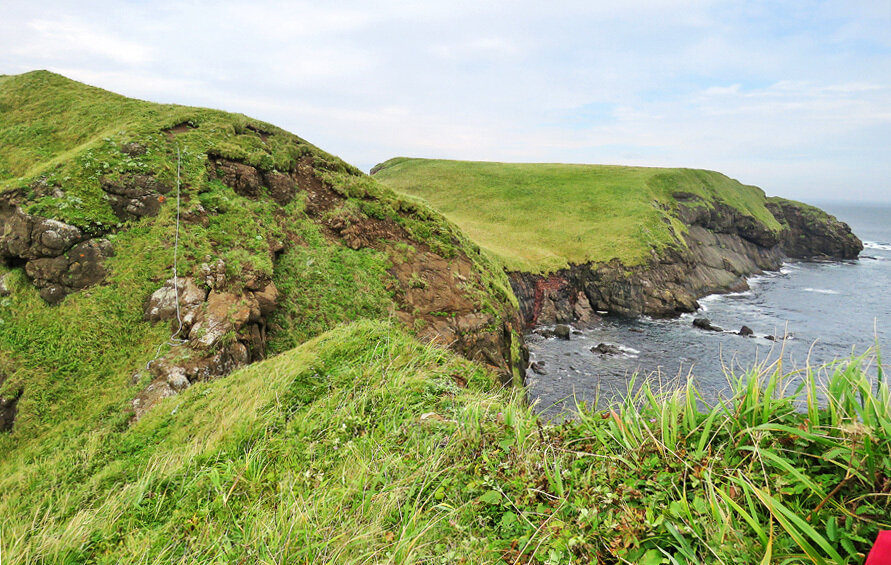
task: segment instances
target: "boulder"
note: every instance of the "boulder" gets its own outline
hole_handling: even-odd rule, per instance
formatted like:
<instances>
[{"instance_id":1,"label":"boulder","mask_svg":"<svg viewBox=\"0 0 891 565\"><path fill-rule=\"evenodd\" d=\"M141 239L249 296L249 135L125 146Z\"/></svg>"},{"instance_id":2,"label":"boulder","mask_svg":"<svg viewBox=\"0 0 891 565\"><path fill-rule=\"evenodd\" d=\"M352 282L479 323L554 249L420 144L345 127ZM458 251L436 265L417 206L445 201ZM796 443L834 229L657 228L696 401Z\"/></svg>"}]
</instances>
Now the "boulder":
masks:
<instances>
[{"instance_id":1,"label":"boulder","mask_svg":"<svg viewBox=\"0 0 891 565\"><path fill-rule=\"evenodd\" d=\"M715 326L706 318L695 318L692 324L693 326L704 330L717 332L721 332L724 330L722 328Z\"/></svg>"},{"instance_id":2,"label":"boulder","mask_svg":"<svg viewBox=\"0 0 891 565\"><path fill-rule=\"evenodd\" d=\"M194 346L200 349L208 349L218 344L227 333L240 329L250 318L251 308L241 296L224 292L212 291L208 297L206 309L199 317L199 319L192 327L189 334L189 338Z\"/></svg>"},{"instance_id":3,"label":"boulder","mask_svg":"<svg viewBox=\"0 0 891 565\"><path fill-rule=\"evenodd\" d=\"M200 306L205 302L207 295L206 291L197 286L190 278L178 278L175 285L172 278L150 296L144 310L144 320L154 323L174 319L176 315L176 299L178 294L181 317L185 325L189 326L194 323Z\"/></svg>"},{"instance_id":4,"label":"boulder","mask_svg":"<svg viewBox=\"0 0 891 565\"><path fill-rule=\"evenodd\" d=\"M614 345L604 343L600 343L596 346L591 348L590 351L594 353L598 354L602 356L609 355L617 355L622 354L622 350L618 347Z\"/></svg>"},{"instance_id":5,"label":"boulder","mask_svg":"<svg viewBox=\"0 0 891 565\"><path fill-rule=\"evenodd\" d=\"M539 375L546 375L547 373L544 362L542 361L538 361L530 363L529 367L532 371Z\"/></svg>"},{"instance_id":6,"label":"boulder","mask_svg":"<svg viewBox=\"0 0 891 565\"><path fill-rule=\"evenodd\" d=\"M743 325L740 330L739 329L738 335L746 337L749 337L754 335L754 333L752 329L745 325Z\"/></svg>"},{"instance_id":7,"label":"boulder","mask_svg":"<svg viewBox=\"0 0 891 565\"><path fill-rule=\"evenodd\" d=\"M568 325L564 324L557 324L554 329L554 334L557 338L565 340L570 340L571 329Z\"/></svg>"},{"instance_id":8,"label":"boulder","mask_svg":"<svg viewBox=\"0 0 891 565\"><path fill-rule=\"evenodd\" d=\"M0 276L0 297L8 297L11 293L7 282L8 274L4 274L3 276Z\"/></svg>"}]
</instances>

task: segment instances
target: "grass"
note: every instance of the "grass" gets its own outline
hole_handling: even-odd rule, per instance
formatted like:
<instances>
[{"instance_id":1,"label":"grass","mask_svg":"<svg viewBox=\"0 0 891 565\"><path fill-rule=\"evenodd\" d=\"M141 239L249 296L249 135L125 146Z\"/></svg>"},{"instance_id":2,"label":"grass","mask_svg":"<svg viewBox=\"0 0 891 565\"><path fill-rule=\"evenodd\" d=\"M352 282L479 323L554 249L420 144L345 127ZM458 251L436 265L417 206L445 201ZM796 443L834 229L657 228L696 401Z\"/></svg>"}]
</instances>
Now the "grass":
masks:
<instances>
[{"instance_id":1,"label":"grass","mask_svg":"<svg viewBox=\"0 0 891 565\"><path fill-rule=\"evenodd\" d=\"M780 226L764 205L764 192L755 187L744 185L717 172L689 169L669 169L594 165L497 163L399 158L377 165L373 175L398 192L422 198L457 224L482 247L496 255L510 271L549 272L575 264L618 260L627 266L642 264L666 248L683 245L675 236L685 230L672 212L675 205L674 192L687 192L700 196L706 204L720 202L751 216L771 230L779 230Z\"/></svg>"},{"instance_id":2,"label":"grass","mask_svg":"<svg viewBox=\"0 0 891 565\"><path fill-rule=\"evenodd\" d=\"M500 318L516 306L506 277L450 223L426 206L409 201L344 162L280 128L244 116L216 110L142 102L82 84L45 71L0 77L0 192L16 191L26 211L68 222L95 236L105 234L112 242L116 254L105 263L110 275L105 283L70 295L56 308L42 301L18 264L0 264L0 276L8 273L13 294L0 300L0 359L5 360L1 394L15 395L23 391L10 446L28 451L44 449L41 436L53 445L104 419L127 420L128 401L145 385L141 370L169 334L167 326L152 326L142 320L143 301L171 275L176 214L172 191L158 216L124 223L114 215L100 181L132 175L150 175L169 187L175 186L178 164L182 173L183 200L178 273L195 276L203 264L223 260L230 285L236 293L247 274L274 279L280 291L281 306L269 322L270 351L282 352L342 323L362 318L386 319L397 306L388 251L349 249L327 235L317 221L306 213L303 192L285 207L267 198L248 199L209 175L206 156L212 153L251 163L264 170L287 170L308 159L316 172L344 197L342 208L357 218L386 218L402 225L418 246L425 245L448 258L464 254L473 261L475 276L465 284L478 306ZM145 152L129 154L120 149L136 142ZM284 243L284 250L276 257L270 248ZM166 130L179 125L176 135Z\"/></svg>"},{"instance_id":3,"label":"grass","mask_svg":"<svg viewBox=\"0 0 891 565\"><path fill-rule=\"evenodd\" d=\"M891 456L891 402L887 385L870 382L866 356L827 368L825 390L817 390L817 372L809 372L799 389L788 388L803 376L783 374L778 366L761 366L733 380L735 394L717 407L703 408L694 387L658 395L645 386L605 414L580 407L580 418L558 426L541 423L519 398L497 388L484 370L443 350L421 345L387 323L365 321L337 328L283 354L166 400L132 428L108 422L80 433L36 457L15 453L0 461L0 550L7 563L183 563L187 562L330 563L839 563L860 562L879 528L888 528ZM811 401L823 394L825 406Z\"/></svg>"}]
</instances>

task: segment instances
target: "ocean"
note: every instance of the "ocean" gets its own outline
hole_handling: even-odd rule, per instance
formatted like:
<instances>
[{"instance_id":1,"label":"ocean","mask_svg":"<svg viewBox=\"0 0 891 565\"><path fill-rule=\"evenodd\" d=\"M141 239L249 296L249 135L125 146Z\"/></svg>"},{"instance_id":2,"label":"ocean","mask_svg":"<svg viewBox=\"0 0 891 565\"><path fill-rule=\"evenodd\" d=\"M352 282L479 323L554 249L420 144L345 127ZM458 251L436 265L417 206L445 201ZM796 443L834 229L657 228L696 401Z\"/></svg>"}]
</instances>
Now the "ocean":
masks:
<instances>
[{"instance_id":1,"label":"ocean","mask_svg":"<svg viewBox=\"0 0 891 565\"><path fill-rule=\"evenodd\" d=\"M840 262L786 262L780 271L750 277L747 292L708 296L700 300L701 310L673 319L628 319L606 316L598 328L573 332L570 341L527 335L531 357L545 374L528 371L527 382L530 397L538 411L550 417L572 414L578 401L602 407L627 394L632 375L638 385L645 379L663 389L680 386L692 378L707 403L729 395L728 373L740 375L755 365L781 361L784 372L820 366L863 354L876 346L891 359L891 350L886 347L891 336L891 205L815 204L849 224L866 246L859 260ZM692 327L692 320L704 316L725 332L711 332ZM617 355L600 355L589 350L602 342L620 349ZM744 324L754 331L754 337L744 337L736 334ZM767 336L782 338L772 342Z\"/></svg>"}]
</instances>

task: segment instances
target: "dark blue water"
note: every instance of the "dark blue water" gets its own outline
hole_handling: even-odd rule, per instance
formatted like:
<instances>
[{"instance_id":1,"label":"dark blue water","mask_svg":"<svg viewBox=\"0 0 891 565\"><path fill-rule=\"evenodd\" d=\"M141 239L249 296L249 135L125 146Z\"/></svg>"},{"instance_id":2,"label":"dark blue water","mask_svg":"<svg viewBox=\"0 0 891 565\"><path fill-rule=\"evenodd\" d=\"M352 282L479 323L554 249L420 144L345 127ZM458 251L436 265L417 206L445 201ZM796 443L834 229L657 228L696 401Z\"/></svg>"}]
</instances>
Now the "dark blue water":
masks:
<instances>
[{"instance_id":1,"label":"dark blue water","mask_svg":"<svg viewBox=\"0 0 891 565\"><path fill-rule=\"evenodd\" d=\"M757 363L771 363L781 358L784 371L822 365L863 353L877 344L891 359L891 349L886 347L891 333L891 205L859 206L825 203L820 206L849 224L866 246L857 262L789 262L780 271L752 277L748 292L710 296L700 300L701 311L670 320L605 318L601 327L572 334L570 342L530 335L527 340L533 360L544 363L545 376L529 371L529 391L539 410L551 415L573 410L576 400L603 405L626 394L631 374L638 373L637 382L645 378L666 389L693 379L707 403L728 394L728 371L740 375ZM715 325L726 330L722 333L708 332L692 327L693 317L706 317ZM618 346L623 354L603 357L589 350L600 342ZM755 332L755 337L744 337L734 334L745 324ZM789 337L770 342L766 336Z\"/></svg>"}]
</instances>

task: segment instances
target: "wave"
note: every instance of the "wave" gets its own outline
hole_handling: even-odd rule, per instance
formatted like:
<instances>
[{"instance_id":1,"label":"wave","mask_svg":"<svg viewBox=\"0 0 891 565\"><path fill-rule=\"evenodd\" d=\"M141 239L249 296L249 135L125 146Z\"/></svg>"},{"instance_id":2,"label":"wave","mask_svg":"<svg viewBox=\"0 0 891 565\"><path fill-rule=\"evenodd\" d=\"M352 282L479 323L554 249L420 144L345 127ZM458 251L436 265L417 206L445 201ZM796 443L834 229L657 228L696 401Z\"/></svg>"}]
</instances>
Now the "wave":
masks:
<instances>
[{"instance_id":1,"label":"wave","mask_svg":"<svg viewBox=\"0 0 891 565\"><path fill-rule=\"evenodd\" d=\"M864 241L863 244L865 249L871 249L887 251L891 251L891 243L880 242L876 242Z\"/></svg>"},{"instance_id":2,"label":"wave","mask_svg":"<svg viewBox=\"0 0 891 565\"><path fill-rule=\"evenodd\" d=\"M807 287L801 290L808 292L831 295L836 295L840 294L839 292L834 290L828 289L824 289Z\"/></svg>"}]
</instances>

